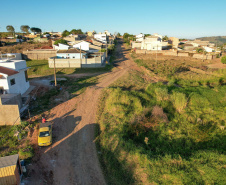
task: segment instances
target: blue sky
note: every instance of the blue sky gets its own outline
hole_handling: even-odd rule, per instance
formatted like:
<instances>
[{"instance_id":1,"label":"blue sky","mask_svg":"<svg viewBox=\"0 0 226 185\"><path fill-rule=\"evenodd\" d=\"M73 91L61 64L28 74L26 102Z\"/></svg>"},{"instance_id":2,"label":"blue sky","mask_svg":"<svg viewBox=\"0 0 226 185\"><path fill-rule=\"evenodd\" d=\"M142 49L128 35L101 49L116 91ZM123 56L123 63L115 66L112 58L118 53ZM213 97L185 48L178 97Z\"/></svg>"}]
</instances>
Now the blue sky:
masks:
<instances>
[{"instance_id":1,"label":"blue sky","mask_svg":"<svg viewBox=\"0 0 226 185\"><path fill-rule=\"evenodd\" d=\"M204 36L226 36L226 0L154 0L141 0L137 1L133 0L84 0L86 1L78 0L40 0L36 1L26 0L0 0L1 2L0 31L6 31L6 25L13 25L16 31L20 31L20 25L28 25L31 27L38 27L42 29L42 31L59 31L75 29L82 29L83 31L94 30L98 32L108 30L113 33L118 32L122 33L127 32L132 34L145 33L160 33L158 34L178 37L193 38Z\"/></svg>"}]
</instances>

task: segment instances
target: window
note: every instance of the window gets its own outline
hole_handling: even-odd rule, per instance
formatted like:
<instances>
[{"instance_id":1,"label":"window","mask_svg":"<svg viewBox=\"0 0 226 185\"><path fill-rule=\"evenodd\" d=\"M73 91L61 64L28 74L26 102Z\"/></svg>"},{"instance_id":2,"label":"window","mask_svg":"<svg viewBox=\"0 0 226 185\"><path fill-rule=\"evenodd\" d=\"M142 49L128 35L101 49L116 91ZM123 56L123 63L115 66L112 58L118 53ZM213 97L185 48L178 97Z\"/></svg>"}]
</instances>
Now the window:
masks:
<instances>
[{"instance_id":1,"label":"window","mask_svg":"<svg viewBox=\"0 0 226 185\"><path fill-rule=\"evenodd\" d=\"M15 84L15 79L11 79L10 82L11 86Z\"/></svg>"},{"instance_id":2,"label":"window","mask_svg":"<svg viewBox=\"0 0 226 185\"><path fill-rule=\"evenodd\" d=\"M27 83L28 81L28 76L27 71L23 71L25 72L25 79Z\"/></svg>"}]
</instances>

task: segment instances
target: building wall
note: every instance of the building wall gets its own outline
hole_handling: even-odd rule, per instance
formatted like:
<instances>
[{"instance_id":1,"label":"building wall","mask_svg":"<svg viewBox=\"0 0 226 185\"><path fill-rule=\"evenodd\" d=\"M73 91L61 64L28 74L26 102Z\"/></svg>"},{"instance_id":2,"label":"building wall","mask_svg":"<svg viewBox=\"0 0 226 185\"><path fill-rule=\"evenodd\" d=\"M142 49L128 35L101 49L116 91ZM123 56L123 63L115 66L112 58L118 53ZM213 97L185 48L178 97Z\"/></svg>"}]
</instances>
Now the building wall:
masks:
<instances>
[{"instance_id":1,"label":"building wall","mask_svg":"<svg viewBox=\"0 0 226 185\"><path fill-rule=\"evenodd\" d=\"M23 51L24 57L25 59L38 60L48 60L48 58L56 56L57 51L55 50L33 50L29 51Z\"/></svg>"},{"instance_id":2,"label":"building wall","mask_svg":"<svg viewBox=\"0 0 226 185\"><path fill-rule=\"evenodd\" d=\"M101 67L103 63L105 60L105 53L102 53L104 54L100 57L88 58L82 58L82 62L81 63L80 59L55 59L55 67L58 68L82 68L80 67L88 68ZM52 58L49 58L49 66L50 68L54 68L54 62Z\"/></svg>"},{"instance_id":3,"label":"building wall","mask_svg":"<svg viewBox=\"0 0 226 185\"><path fill-rule=\"evenodd\" d=\"M11 166L0 168L0 184L3 185L17 185L17 184L19 185L20 183L21 182L17 182L15 174L17 172L16 169L16 165L12 165L14 166Z\"/></svg>"},{"instance_id":4,"label":"building wall","mask_svg":"<svg viewBox=\"0 0 226 185\"><path fill-rule=\"evenodd\" d=\"M74 48L80 49L80 45L81 46L81 50L83 50L88 51L89 49L89 43L85 42L80 42L80 43L73 45L73 49Z\"/></svg>"},{"instance_id":5,"label":"building wall","mask_svg":"<svg viewBox=\"0 0 226 185\"><path fill-rule=\"evenodd\" d=\"M0 105L0 125L13 125L16 120L15 126L16 125L17 125L21 123L20 114L18 105Z\"/></svg>"},{"instance_id":6,"label":"building wall","mask_svg":"<svg viewBox=\"0 0 226 185\"><path fill-rule=\"evenodd\" d=\"M17 105L19 106L19 110L22 106L22 99L21 94L2 94L4 95L0 95L0 100L1 98L2 105Z\"/></svg>"},{"instance_id":7,"label":"building wall","mask_svg":"<svg viewBox=\"0 0 226 185\"><path fill-rule=\"evenodd\" d=\"M132 42L132 48L141 48L141 42L134 42L136 41Z\"/></svg>"},{"instance_id":8,"label":"building wall","mask_svg":"<svg viewBox=\"0 0 226 185\"><path fill-rule=\"evenodd\" d=\"M21 70L19 73L14 75L8 76L7 80L8 82L8 90L7 87L4 87L4 88L7 92L8 93L21 93L21 94L25 93L30 86L29 81L26 81L25 74L25 70ZM11 79L15 79L15 84L13 85L10 84L10 80L13 80Z\"/></svg>"},{"instance_id":9,"label":"building wall","mask_svg":"<svg viewBox=\"0 0 226 185\"><path fill-rule=\"evenodd\" d=\"M72 59L80 59L80 53L57 53L57 57L66 58L70 57L68 58ZM82 59L86 54L85 53L81 53Z\"/></svg>"}]
</instances>

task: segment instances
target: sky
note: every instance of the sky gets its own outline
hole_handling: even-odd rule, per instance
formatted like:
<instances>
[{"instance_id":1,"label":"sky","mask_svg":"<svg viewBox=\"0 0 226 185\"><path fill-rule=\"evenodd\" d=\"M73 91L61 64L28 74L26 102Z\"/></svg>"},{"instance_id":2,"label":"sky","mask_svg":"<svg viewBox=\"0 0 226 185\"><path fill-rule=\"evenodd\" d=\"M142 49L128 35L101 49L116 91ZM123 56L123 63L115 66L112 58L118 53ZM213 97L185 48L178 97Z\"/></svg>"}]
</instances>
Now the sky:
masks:
<instances>
[{"instance_id":1,"label":"sky","mask_svg":"<svg viewBox=\"0 0 226 185\"><path fill-rule=\"evenodd\" d=\"M111 33L118 32L122 34L126 32L132 34L137 34L141 33L148 34L158 33L162 35L172 36L180 38L190 38L190 39L207 36L226 36L226 0L141 0L84 0L86 1L80 0L40 0L36 1L26 0L0 0L1 13L0 14L0 32L7 31L5 26L10 25L14 26L15 30L19 32L21 25L28 25L31 27L37 27L42 29L42 31L58 31L62 32L63 30L82 29L83 32L94 30L98 32L102 32L106 30L110 31Z\"/></svg>"}]
</instances>

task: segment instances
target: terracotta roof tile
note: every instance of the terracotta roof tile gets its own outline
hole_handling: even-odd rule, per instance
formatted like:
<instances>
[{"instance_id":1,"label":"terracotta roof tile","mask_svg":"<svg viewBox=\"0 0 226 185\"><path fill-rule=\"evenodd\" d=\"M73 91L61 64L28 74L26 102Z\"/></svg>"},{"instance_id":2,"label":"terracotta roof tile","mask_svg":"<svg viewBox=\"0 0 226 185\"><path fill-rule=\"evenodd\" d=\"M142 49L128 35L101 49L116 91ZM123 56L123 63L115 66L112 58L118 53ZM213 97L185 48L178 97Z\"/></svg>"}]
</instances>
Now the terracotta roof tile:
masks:
<instances>
[{"instance_id":1,"label":"terracotta roof tile","mask_svg":"<svg viewBox=\"0 0 226 185\"><path fill-rule=\"evenodd\" d=\"M9 76L14 75L18 73L19 73L19 72L12 69L11 69L4 67L0 66L0 73L7 74Z\"/></svg>"}]
</instances>

